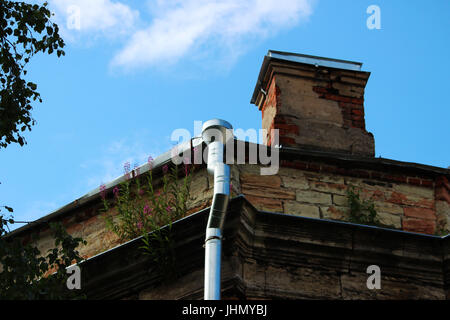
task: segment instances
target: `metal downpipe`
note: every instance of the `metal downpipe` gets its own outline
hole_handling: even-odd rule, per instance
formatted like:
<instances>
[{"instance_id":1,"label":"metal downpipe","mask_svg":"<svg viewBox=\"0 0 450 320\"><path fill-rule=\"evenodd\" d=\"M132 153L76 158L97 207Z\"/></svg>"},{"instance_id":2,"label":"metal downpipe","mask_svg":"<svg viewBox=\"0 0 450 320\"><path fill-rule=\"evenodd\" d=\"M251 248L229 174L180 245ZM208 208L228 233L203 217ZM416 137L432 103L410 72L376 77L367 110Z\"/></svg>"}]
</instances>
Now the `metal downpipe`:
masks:
<instances>
[{"instance_id":1,"label":"metal downpipe","mask_svg":"<svg viewBox=\"0 0 450 320\"><path fill-rule=\"evenodd\" d=\"M232 127L229 123L223 120L216 119L207 121L203 126L202 135L204 141L208 146L208 173L214 176L214 194L211 207L206 230L205 247L205 257L204 300L220 300L221 296L221 267L222 231L229 200L230 176L230 166L224 163L224 146L229 139L233 138Z\"/></svg>"}]
</instances>

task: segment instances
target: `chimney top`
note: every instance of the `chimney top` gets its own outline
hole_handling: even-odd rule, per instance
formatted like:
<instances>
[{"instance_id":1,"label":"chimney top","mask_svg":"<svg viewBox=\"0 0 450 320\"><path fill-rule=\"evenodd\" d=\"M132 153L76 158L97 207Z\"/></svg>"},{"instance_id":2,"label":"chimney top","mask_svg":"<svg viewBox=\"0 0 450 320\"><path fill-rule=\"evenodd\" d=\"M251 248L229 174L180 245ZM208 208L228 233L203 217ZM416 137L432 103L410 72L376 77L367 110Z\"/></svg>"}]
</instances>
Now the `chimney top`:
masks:
<instances>
[{"instance_id":1,"label":"chimney top","mask_svg":"<svg viewBox=\"0 0 450 320\"><path fill-rule=\"evenodd\" d=\"M346 60L337 59L303 54L279 51L272 50L268 50L267 54L264 58L263 62L253 94L251 100L251 104L256 104L258 96L261 92L263 81L268 68L270 60L282 60L295 63L312 65L318 67L326 67L346 70L355 71L361 71L363 63Z\"/></svg>"},{"instance_id":2,"label":"chimney top","mask_svg":"<svg viewBox=\"0 0 450 320\"><path fill-rule=\"evenodd\" d=\"M266 130L265 142L267 145L278 144L285 146L352 154L368 157L374 157L374 139L372 134L366 131L364 111L364 92L371 72L361 71L362 63L307 55L269 50L264 59L252 97L251 103L256 105L262 113L262 128ZM277 132L271 129L277 129L279 136L273 135Z\"/></svg>"}]
</instances>

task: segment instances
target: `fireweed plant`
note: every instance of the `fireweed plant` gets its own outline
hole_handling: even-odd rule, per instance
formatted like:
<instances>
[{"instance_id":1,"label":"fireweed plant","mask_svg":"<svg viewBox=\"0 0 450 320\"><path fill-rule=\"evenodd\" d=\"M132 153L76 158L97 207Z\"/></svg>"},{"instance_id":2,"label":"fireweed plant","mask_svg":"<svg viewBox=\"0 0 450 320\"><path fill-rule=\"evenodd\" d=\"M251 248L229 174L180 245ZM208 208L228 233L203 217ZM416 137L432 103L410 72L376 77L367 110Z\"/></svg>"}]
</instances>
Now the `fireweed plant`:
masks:
<instances>
[{"instance_id":1,"label":"fireweed plant","mask_svg":"<svg viewBox=\"0 0 450 320\"><path fill-rule=\"evenodd\" d=\"M347 192L347 199L349 207L349 218L350 222L369 225L381 225L379 220L377 214L375 207L374 202L370 200L362 200L360 195L360 191L355 189L354 187L350 187Z\"/></svg>"},{"instance_id":2,"label":"fireweed plant","mask_svg":"<svg viewBox=\"0 0 450 320\"><path fill-rule=\"evenodd\" d=\"M149 158L150 170L134 179L130 179L130 164L125 162L124 169L126 180L118 186L113 188L113 200L106 199L106 191L103 184L100 189L105 212L109 212L105 218L107 228L114 232L123 242L142 236L143 244L140 248L144 254L149 256L158 273L167 279L176 278L176 266L172 228L172 223L183 217L187 210L187 202L189 195L191 176L189 164L183 166L184 171L181 175L178 165L171 168L167 165L162 166L163 175L158 184L154 183L151 157ZM113 216L110 211L114 207L118 215ZM156 184L159 188L155 189Z\"/></svg>"}]
</instances>

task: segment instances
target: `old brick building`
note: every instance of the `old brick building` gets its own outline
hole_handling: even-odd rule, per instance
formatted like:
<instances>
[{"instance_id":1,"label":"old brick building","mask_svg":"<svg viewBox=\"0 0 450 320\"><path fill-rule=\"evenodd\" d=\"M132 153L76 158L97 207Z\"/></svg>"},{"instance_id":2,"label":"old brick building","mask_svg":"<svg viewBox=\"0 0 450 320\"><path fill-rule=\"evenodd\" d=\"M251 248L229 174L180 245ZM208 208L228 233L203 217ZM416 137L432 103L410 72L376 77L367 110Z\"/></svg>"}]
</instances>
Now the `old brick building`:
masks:
<instances>
[{"instance_id":1,"label":"old brick building","mask_svg":"<svg viewBox=\"0 0 450 320\"><path fill-rule=\"evenodd\" d=\"M264 59L251 101L262 111L262 128L267 130L267 144L271 145L276 139L271 129L279 129L278 147L280 167L275 175L260 175L261 164L231 164L233 196L225 222L222 281L223 298L340 299L407 299L411 298L434 299L450 299L449 285L450 170L441 168L374 157L375 149L374 135L366 131L364 113L364 92L370 73L361 70L361 63L272 51L268 52ZM205 226L213 191L212 177L208 175L205 165L199 165L192 178L191 193L185 218L174 223L177 259L180 263L180 278L175 281L162 281L139 251L140 238L122 244L105 226L101 210L100 189L96 190L31 224L14 231L12 235L25 237L36 231L42 237L37 246L43 251L52 244L46 221L62 221L71 234L82 237L88 242L80 251L87 260L82 264L83 288L91 299L109 298L156 299L202 298ZM363 199L371 200L376 210L378 225L370 226L349 222L348 191L351 187L360 191ZM366 270L369 265L380 265L383 286L378 290L369 290L366 285L367 275ZM161 167L172 162L169 152L155 159L152 170L155 176L162 175ZM267 146L235 140L235 149L240 143L246 151ZM134 180L150 168L146 164L131 173ZM192 140L185 148L204 147L201 141ZM106 185L107 193L122 181L122 177Z\"/></svg>"}]
</instances>

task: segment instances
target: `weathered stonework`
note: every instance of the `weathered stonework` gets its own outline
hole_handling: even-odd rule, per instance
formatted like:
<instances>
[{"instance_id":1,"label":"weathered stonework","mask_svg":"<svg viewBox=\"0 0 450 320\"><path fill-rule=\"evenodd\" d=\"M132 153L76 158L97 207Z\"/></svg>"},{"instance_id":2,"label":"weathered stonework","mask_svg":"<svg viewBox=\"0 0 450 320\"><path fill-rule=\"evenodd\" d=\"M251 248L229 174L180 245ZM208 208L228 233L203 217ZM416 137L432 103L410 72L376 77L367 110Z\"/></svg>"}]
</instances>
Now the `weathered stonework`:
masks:
<instances>
[{"instance_id":1,"label":"weathered stonework","mask_svg":"<svg viewBox=\"0 0 450 320\"><path fill-rule=\"evenodd\" d=\"M281 145L343 152L368 156L374 156L374 139L372 134L367 132L365 128L364 109L364 89L370 74L367 72L343 70L289 62L285 61L271 61L266 71L263 88L267 94L259 105L262 115L262 128L267 130L267 144L272 143L271 129L278 129L280 136L279 141Z\"/></svg>"},{"instance_id":2,"label":"weathered stonework","mask_svg":"<svg viewBox=\"0 0 450 320\"><path fill-rule=\"evenodd\" d=\"M257 178L258 166L252 165L239 165L241 191L256 208L263 210L303 216L336 220L349 221L349 208L347 194L348 188L354 188L360 192L362 199L372 201L377 212L377 218L382 226L427 234L446 233L450 232L449 216L449 204L444 201L435 201L435 192L432 184L417 182L413 180L401 179L396 177L374 172L359 172L355 170L361 177L330 173L332 170L330 166L304 165L305 170L282 166L276 176ZM371 176L378 177L384 177L384 179L371 178ZM339 168L333 170L338 172Z\"/></svg>"},{"instance_id":3,"label":"weathered stonework","mask_svg":"<svg viewBox=\"0 0 450 320\"><path fill-rule=\"evenodd\" d=\"M378 219L382 226L419 233L444 235L450 233L450 206L446 178L439 178L437 184L428 178L413 176L409 177L371 170L347 169L317 162L286 161L282 160L282 165L277 175L271 176L260 176L260 165L231 165L231 191L233 196L243 194L250 203L260 210L314 218L349 221L349 210L347 192L350 187L354 187L361 192L362 199L373 201ZM117 246L120 242L117 236L106 228L104 216L115 213L114 208L108 213L102 212L102 204L98 201L80 207L68 213L61 220L71 235L87 240L87 245L79 247L82 257L87 258ZM186 216L210 206L213 194L213 181L205 167L201 167L192 174L191 193L187 204L189 209ZM53 247L54 242L47 227L40 229L40 240L36 243L43 254Z\"/></svg>"},{"instance_id":4,"label":"weathered stonework","mask_svg":"<svg viewBox=\"0 0 450 320\"><path fill-rule=\"evenodd\" d=\"M318 205L302 204L301 203L294 201L284 201L284 212L293 214L294 215L300 215L305 217L316 218L320 218L320 211Z\"/></svg>"},{"instance_id":5,"label":"weathered stonework","mask_svg":"<svg viewBox=\"0 0 450 320\"><path fill-rule=\"evenodd\" d=\"M438 228L438 233L445 234L450 228L450 184L448 178L444 176L438 178L436 183L435 190L435 203Z\"/></svg>"}]
</instances>

